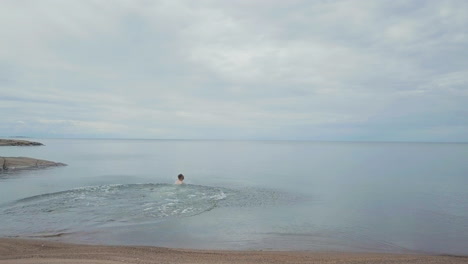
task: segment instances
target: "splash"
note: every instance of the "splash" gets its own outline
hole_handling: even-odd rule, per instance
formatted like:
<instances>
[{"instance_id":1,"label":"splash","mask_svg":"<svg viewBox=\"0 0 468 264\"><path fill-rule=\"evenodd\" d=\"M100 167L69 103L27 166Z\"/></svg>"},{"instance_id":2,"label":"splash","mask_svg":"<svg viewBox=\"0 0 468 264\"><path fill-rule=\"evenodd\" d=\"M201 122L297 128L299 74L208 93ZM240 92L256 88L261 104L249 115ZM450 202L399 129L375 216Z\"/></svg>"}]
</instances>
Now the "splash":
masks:
<instances>
[{"instance_id":1,"label":"splash","mask_svg":"<svg viewBox=\"0 0 468 264\"><path fill-rule=\"evenodd\" d=\"M28 234L42 232L53 232L57 230L81 230L85 228L140 224L162 221L171 218L189 217L204 213L220 206L236 206L240 207L271 204L278 200L278 193L264 190L235 190L223 188L195 185L148 184L115 184L111 185L91 186L28 197L14 202L5 206L0 207L0 215L4 223L0 229L0 233Z\"/></svg>"}]
</instances>

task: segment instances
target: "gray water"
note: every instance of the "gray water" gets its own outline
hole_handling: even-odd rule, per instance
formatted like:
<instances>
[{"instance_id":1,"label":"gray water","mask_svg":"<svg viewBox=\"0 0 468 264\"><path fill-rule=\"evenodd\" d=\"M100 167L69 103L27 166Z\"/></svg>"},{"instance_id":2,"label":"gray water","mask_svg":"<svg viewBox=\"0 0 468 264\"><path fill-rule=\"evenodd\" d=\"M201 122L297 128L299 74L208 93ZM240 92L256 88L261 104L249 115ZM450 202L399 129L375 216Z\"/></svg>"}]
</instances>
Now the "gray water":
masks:
<instances>
[{"instance_id":1,"label":"gray water","mask_svg":"<svg viewBox=\"0 0 468 264\"><path fill-rule=\"evenodd\" d=\"M215 141L40 139L47 146L35 147L1 147L0 156L26 156L68 163L67 167L0 174L0 236L34 238L76 242L127 245L147 245L206 249L319 250L373 252L453 254L468 255L468 144L442 143L356 143L277 141ZM174 183L178 173L184 173L186 185L177 187Z\"/></svg>"}]
</instances>

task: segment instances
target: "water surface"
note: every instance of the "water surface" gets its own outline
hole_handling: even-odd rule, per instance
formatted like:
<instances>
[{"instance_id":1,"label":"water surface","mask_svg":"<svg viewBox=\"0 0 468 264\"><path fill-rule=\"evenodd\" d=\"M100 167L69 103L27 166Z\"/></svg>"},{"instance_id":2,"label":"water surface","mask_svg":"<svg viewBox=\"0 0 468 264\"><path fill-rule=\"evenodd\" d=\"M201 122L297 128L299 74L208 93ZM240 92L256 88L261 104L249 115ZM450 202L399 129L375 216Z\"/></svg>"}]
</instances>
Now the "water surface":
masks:
<instances>
[{"instance_id":1,"label":"water surface","mask_svg":"<svg viewBox=\"0 0 468 264\"><path fill-rule=\"evenodd\" d=\"M0 174L0 236L34 237L77 242L175 247L235 249L339 250L404 253L409 252L468 255L468 144L410 143L356 143L277 141L220 141L43 139L44 147L1 147L1 156L26 156L64 162L70 166L49 169ZM187 186L177 186L173 184L178 173L185 173Z\"/></svg>"}]
</instances>

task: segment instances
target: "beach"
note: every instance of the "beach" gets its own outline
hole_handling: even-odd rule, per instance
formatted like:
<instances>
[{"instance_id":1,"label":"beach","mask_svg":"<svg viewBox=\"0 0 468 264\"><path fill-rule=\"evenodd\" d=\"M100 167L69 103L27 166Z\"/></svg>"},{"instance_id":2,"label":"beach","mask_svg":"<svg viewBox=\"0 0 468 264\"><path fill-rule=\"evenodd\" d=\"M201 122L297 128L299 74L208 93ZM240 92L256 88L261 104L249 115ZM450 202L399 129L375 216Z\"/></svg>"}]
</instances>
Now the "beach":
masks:
<instances>
[{"instance_id":1,"label":"beach","mask_svg":"<svg viewBox=\"0 0 468 264\"><path fill-rule=\"evenodd\" d=\"M223 263L468 263L468 257L425 255L412 255L365 253L288 251L225 251L203 250L177 249L141 246L113 246L72 244L35 240L29 240L2 238L0 242L0 263L4 264L55 263L79 264L90 263L108 264L121 263Z\"/></svg>"}]
</instances>

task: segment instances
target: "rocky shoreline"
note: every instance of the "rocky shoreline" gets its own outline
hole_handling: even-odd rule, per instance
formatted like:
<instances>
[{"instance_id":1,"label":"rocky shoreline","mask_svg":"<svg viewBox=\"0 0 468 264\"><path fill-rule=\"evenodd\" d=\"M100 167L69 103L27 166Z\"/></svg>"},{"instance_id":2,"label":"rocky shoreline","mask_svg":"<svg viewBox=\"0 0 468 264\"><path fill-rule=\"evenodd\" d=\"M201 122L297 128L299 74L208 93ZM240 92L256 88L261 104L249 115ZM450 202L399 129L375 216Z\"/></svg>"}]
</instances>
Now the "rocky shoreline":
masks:
<instances>
[{"instance_id":1,"label":"rocky shoreline","mask_svg":"<svg viewBox=\"0 0 468 264\"><path fill-rule=\"evenodd\" d=\"M37 142L29 141L25 140L7 139L0 139L0 146L41 146L44 144Z\"/></svg>"},{"instance_id":2,"label":"rocky shoreline","mask_svg":"<svg viewBox=\"0 0 468 264\"><path fill-rule=\"evenodd\" d=\"M66 166L66 164L62 163L45 160L37 159L26 157L0 157L0 172L12 171L30 169L38 169L42 168L62 166Z\"/></svg>"},{"instance_id":3,"label":"rocky shoreline","mask_svg":"<svg viewBox=\"0 0 468 264\"><path fill-rule=\"evenodd\" d=\"M0 156L0 173L5 172L21 170L39 169L44 168L62 166L67 166L63 163L27 157L4 157ZM0 139L0 146L42 146L42 143L24 140Z\"/></svg>"}]
</instances>

